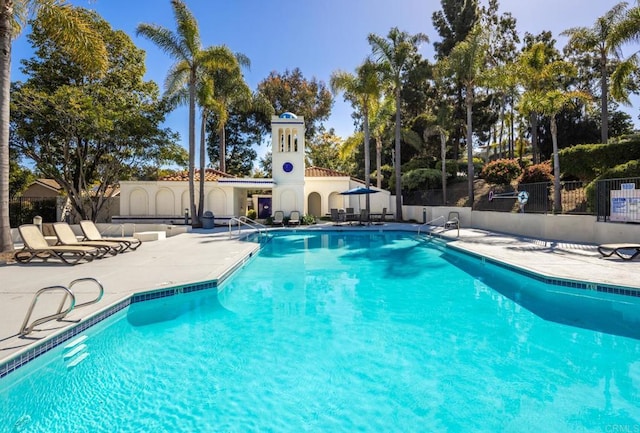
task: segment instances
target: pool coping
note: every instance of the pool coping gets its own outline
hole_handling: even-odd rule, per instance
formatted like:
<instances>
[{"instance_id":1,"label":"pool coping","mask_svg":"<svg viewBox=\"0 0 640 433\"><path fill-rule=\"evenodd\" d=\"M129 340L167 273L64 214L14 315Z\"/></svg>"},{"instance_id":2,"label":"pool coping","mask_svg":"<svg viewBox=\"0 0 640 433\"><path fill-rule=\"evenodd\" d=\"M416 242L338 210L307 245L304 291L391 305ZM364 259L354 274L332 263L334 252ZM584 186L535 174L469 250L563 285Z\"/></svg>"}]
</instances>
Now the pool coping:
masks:
<instances>
[{"instance_id":1,"label":"pool coping","mask_svg":"<svg viewBox=\"0 0 640 433\"><path fill-rule=\"evenodd\" d=\"M76 324L66 327L15 353L0 362L0 380L38 357L67 341L84 331L134 303L216 288L257 255L264 245L260 243L256 249L241 257L217 278L205 281L185 283L159 289L146 290L129 294L125 297L83 318ZM599 292L640 298L640 288L583 281L567 278L562 278L532 270L469 250L461 246L452 244L456 239L436 233L426 233L418 236L424 236L425 240L436 239L443 242L444 250L450 249L485 263L489 263L548 284ZM362 230L351 227L331 226L314 228L286 228L271 230L275 233L322 232L343 233L347 232L366 233L388 232L411 233L418 235L415 230L411 230L399 228L382 228L372 227L366 230ZM255 233L246 233L237 240L245 241Z\"/></svg>"}]
</instances>

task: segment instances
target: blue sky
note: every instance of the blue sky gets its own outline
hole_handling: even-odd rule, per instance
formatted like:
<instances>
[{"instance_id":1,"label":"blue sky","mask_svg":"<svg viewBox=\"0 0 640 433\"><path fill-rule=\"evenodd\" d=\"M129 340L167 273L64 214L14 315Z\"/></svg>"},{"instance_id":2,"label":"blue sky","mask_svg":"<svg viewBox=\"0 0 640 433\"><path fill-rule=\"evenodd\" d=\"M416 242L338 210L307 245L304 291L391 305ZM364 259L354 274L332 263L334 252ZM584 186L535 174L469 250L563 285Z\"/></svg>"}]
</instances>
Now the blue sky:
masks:
<instances>
[{"instance_id":1,"label":"blue sky","mask_svg":"<svg viewBox=\"0 0 640 433\"><path fill-rule=\"evenodd\" d=\"M328 84L331 73L339 69L353 72L371 51L366 35L374 33L385 36L393 25L412 34L422 32L429 36L430 42L421 47L422 54L432 61L434 52L432 43L440 39L433 27L431 17L433 12L441 9L440 0L303 0L294 1L270 0L184 0L198 21L203 46L226 44L233 52L240 52L248 56L252 64L244 76L252 89L272 71L282 72L299 67L306 78L314 77ZM170 0L72 0L72 4L96 10L115 29L127 32L136 45L146 51L147 79L156 81L161 87L172 60L145 38L135 36L135 29L139 23L153 23L175 30ZM517 27L521 35L528 32L536 34L544 30L550 30L558 41L559 49L563 46L566 39L558 35L561 31L574 26L592 26L596 19L617 4L619 0L500 0L500 12L510 12L517 20ZM335 100L331 116L324 126L334 129L339 136L346 137L354 132L350 106L339 95ZM20 79L19 61L32 55L24 32L14 43L12 55L12 80ZM179 132L184 146L187 147L187 108L179 108L168 116L166 125ZM636 106L625 109L638 125L637 97L633 102Z\"/></svg>"}]
</instances>

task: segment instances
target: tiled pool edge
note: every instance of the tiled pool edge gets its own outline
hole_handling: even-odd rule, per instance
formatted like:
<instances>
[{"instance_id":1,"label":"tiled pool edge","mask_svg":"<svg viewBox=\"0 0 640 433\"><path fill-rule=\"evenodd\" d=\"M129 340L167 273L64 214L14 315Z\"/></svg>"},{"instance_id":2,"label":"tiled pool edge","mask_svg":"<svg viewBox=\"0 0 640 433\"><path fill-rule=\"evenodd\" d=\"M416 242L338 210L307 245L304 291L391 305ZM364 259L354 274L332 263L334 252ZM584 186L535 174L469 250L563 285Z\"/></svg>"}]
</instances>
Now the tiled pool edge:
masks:
<instances>
[{"instance_id":1,"label":"tiled pool edge","mask_svg":"<svg viewBox=\"0 0 640 433\"><path fill-rule=\"evenodd\" d=\"M484 263L487 262L502 268L528 277L544 283L557 286L566 287L599 292L640 298L640 288L636 288L602 283L580 281L555 277L508 263L468 250L461 246L453 245L447 242L446 247L465 255L470 256Z\"/></svg>"},{"instance_id":2,"label":"tiled pool edge","mask_svg":"<svg viewBox=\"0 0 640 433\"><path fill-rule=\"evenodd\" d=\"M216 288L236 271L253 258L260 247L252 251L248 255L243 257L227 269L217 279L193 283L186 283L174 286L134 293L115 303L86 317L77 324L50 335L34 345L12 355L0 363L0 379L1 379L33 360L83 332L87 329L104 320L132 304L162 298Z\"/></svg>"}]
</instances>

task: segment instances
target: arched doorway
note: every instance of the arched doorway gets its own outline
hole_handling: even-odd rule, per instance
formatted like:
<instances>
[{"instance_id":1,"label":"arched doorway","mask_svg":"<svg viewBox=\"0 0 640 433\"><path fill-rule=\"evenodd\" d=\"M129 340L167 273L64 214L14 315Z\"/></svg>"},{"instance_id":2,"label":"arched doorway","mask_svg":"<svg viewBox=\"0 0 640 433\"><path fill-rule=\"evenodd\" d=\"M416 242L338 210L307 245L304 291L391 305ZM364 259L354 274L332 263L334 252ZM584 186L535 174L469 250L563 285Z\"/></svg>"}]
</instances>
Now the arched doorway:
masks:
<instances>
[{"instance_id":1,"label":"arched doorway","mask_svg":"<svg viewBox=\"0 0 640 433\"><path fill-rule=\"evenodd\" d=\"M322 216L321 199L320 193L313 192L308 195L308 214L318 217Z\"/></svg>"}]
</instances>

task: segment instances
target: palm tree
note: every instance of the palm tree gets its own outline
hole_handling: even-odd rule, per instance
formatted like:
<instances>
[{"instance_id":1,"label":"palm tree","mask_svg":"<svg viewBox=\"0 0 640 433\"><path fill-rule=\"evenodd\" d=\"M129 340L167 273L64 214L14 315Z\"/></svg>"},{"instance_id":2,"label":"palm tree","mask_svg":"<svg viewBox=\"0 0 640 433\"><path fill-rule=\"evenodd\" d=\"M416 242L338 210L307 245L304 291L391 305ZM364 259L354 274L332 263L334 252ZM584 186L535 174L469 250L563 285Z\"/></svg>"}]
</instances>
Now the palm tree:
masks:
<instances>
[{"instance_id":1,"label":"palm tree","mask_svg":"<svg viewBox=\"0 0 640 433\"><path fill-rule=\"evenodd\" d=\"M560 34L570 37L566 48L573 49L579 52L591 52L596 54L598 61L600 78L601 106L601 143L608 143L608 119L609 55L618 60L621 56L620 45L613 40L614 33L615 28L619 25L626 14L627 2L621 2L616 5L603 16L598 18L591 28L583 27L577 27L568 29Z\"/></svg>"},{"instance_id":2,"label":"palm tree","mask_svg":"<svg viewBox=\"0 0 640 433\"><path fill-rule=\"evenodd\" d=\"M74 59L89 71L99 74L106 70L108 61L107 52L104 42L77 10L69 5L63 0L0 0L0 251L13 251L13 244L11 236L9 214L9 144L11 65L11 49L13 39L18 36L25 22L31 17L35 16L53 41L66 49Z\"/></svg>"},{"instance_id":3,"label":"palm tree","mask_svg":"<svg viewBox=\"0 0 640 433\"><path fill-rule=\"evenodd\" d=\"M194 181L195 165L195 121L198 84L201 69L213 65L223 66L226 59L224 52L214 49L202 49L198 24L194 16L186 7L182 0L171 0L175 20L177 27L176 33L163 27L153 24L140 24L137 28L137 34L148 38L169 55L176 61L168 72L164 89L177 89L177 83L185 82L188 93L189 119L189 188L190 210L193 226L200 226L199 216L195 204L195 185Z\"/></svg>"},{"instance_id":4,"label":"palm tree","mask_svg":"<svg viewBox=\"0 0 640 433\"><path fill-rule=\"evenodd\" d=\"M611 76L611 94L615 99L624 104L629 104L629 94L628 85L631 84L632 73L637 72L640 61L639 51L635 51L632 55L627 57L624 61L620 62ZM612 46L620 47L629 42L637 42L640 38L640 2L638 5L629 9L619 23L617 23L610 36Z\"/></svg>"},{"instance_id":5,"label":"palm tree","mask_svg":"<svg viewBox=\"0 0 640 433\"><path fill-rule=\"evenodd\" d=\"M330 84L333 93L337 93L343 89L345 93L345 99L350 100L355 107L360 110L363 118L364 142L364 160L365 186L368 190L370 186L370 131L369 127L370 121L370 114L379 100L381 91L381 85L380 72L377 66L371 60L367 59L362 65L357 68L355 75L342 71L335 72L331 75ZM365 210L370 210L370 195L366 194Z\"/></svg>"},{"instance_id":6,"label":"palm tree","mask_svg":"<svg viewBox=\"0 0 640 433\"><path fill-rule=\"evenodd\" d=\"M444 68L452 74L457 82L461 83L464 88L465 94L466 118L466 136L469 204L473 207L474 199L474 177L473 154L473 132L472 117L475 87L484 80L484 75L482 69L485 64L485 55L487 51L487 45L480 27L476 26L467 36L464 41L460 42L454 47L449 56L445 59Z\"/></svg>"},{"instance_id":7,"label":"palm tree","mask_svg":"<svg viewBox=\"0 0 640 433\"><path fill-rule=\"evenodd\" d=\"M395 98L395 106L396 110L395 121L395 173L396 217L399 221L403 220L402 214L401 155L401 101L402 79L403 75L414 62L418 55L418 45L423 42L428 42L428 38L425 34L419 33L412 36L406 32L400 30L394 26L389 32L386 39L376 34L369 34L368 39L374 55L383 67Z\"/></svg>"},{"instance_id":8,"label":"palm tree","mask_svg":"<svg viewBox=\"0 0 640 433\"><path fill-rule=\"evenodd\" d=\"M558 213L562 211L560 176L560 168L558 152L556 116L565 108L574 105L576 101L586 101L590 98L586 93L577 91L568 91L563 88L576 73L575 68L571 64L564 61L555 61L547 64L544 59L544 45L536 44L531 49L532 53L525 53L525 56L532 55L538 58L537 63L543 65L537 72L537 85L531 89L524 91L518 108L524 115L531 115L532 113L548 115L550 119L550 127L552 138L554 178L554 212Z\"/></svg>"}]
</instances>

